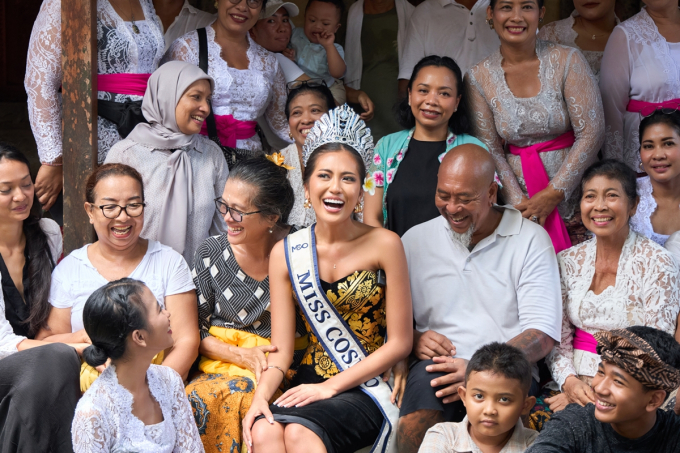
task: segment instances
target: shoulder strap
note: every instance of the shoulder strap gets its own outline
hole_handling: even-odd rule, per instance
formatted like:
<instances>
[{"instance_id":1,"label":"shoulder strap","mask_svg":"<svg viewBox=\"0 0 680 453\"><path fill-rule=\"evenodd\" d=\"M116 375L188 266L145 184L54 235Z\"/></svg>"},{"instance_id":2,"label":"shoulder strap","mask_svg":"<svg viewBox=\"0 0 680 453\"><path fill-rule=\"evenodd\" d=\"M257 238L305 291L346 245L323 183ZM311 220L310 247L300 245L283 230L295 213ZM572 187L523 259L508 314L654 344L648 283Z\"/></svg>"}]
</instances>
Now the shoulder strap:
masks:
<instances>
[{"instance_id":1,"label":"shoulder strap","mask_svg":"<svg viewBox=\"0 0 680 453\"><path fill-rule=\"evenodd\" d=\"M197 31L199 43L199 67L208 75L208 50L207 33L205 28L199 28ZM215 119L212 106L212 103L210 113L206 119L206 124L209 138L214 141L219 145L222 146L218 136Z\"/></svg>"}]
</instances>

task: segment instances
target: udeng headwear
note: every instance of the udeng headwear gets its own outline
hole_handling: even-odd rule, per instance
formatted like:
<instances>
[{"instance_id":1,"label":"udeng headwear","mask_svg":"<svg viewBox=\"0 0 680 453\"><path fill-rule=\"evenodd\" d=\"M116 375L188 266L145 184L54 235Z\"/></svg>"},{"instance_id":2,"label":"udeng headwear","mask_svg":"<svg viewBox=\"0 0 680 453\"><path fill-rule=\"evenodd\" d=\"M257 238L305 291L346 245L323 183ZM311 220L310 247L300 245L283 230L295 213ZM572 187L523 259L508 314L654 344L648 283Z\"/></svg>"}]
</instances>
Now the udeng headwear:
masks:
<instances>
[{"instance_id":1,"label":"udeng headwear","mask_svg":"<svg viewBox=\"0 0 680 453\"><path fill-rule=\"evenodd\" d=\"M593 335L598 342L597 351L603 361L610 362L620 367L648 388L664 390L670 393L680 386L680 371L662 361L656 352L647 342L627 329L615 329L610 331L600 331Z\"/></svg>"},{"instance_id":2,"label":"udeng headwear","mask_svg":"<svg viewBox=\"0 0 680 453\"><path fill-rule=\"evenodd\" d=\"M350 147L360 155L366 167L369 168L373 153L374 144L370 129L366 127L365 122L345 103L341 106L331 110L316 121L313 127L309 132L303 146L303 162L306 167L310 156L315 150L325 144L336 143Z\"/></svg>"}]
</instances>

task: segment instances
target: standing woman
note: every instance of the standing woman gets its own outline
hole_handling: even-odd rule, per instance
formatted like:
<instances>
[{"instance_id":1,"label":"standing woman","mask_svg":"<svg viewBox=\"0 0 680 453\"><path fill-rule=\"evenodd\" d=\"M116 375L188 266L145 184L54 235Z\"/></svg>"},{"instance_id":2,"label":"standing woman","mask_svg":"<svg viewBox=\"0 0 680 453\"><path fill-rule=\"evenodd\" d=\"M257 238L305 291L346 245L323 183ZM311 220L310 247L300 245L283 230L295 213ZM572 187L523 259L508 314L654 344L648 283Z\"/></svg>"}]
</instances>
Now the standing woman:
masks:
<instances>
[{"instance_id":1,"label":"standing woman","mask_svg":"<svg viewBox=\"0 0 680 453\"><path fill-rule=\"evenodd\" d=\"M330 90L322 79L313 79L305 81L296 81L288 83L289 91L286 107L286 115L288 119L290 131L294 143L281 150L285 164L290 167L287 177L294 191L295 199L289 218L289 224L306 227L312 225L316 219L314 211L306 198L304 184L303 146L306 138L314 123L335 106L335 101Z\"/></svg>"},{"instance_id":2,"label":"standing woman","mask_svg":"<svg viewBox=\"0 0 680 453\"><path fill-rule=\"evenodd\" d=\"M399 236L380 228L372 228L353 219L353 214L362 201L362 185L373 150L372 138L357 114L345 105L331 111L319 120L307 137L304 148L305 190L316 213L317 224L290 235L274 247L270 261L272 344L278 349L270 353L250 409L243 422L244 440L250 452L353 452L373 444L381 451L388 441L387 434L395 432L399 409L391 402L391 389L379 376L409 354L412 344L412 312L406 260ZM301 310L310 333L310 343L292 382L294 386L270 406L269 402L293 362L296 309Z\"/></svg>"},{"instance_id":3,"label":"standing woman","mask_svg":"<svg viewBox=\"0 0 680 453\"><path fill-rule=\"evenodd\" d=\"M249 30L255 25L266 5L266 0L217 0L217 18L211 26L189 33L173 42L163 60L179 60L199 65L200 59L199 33L204 30L207 36L207 51L208 73L215 81L212 102L218 136L222 146L252 150L262 150L262 144L256 132L257 118L264 114L268 123L279 138L290 144L288 125L284 114L286 94L284 74L274 55L256 43L249 34ZM208 135L208 127L204 124L201 134Z\"/></svg>"},{"instance_id":4,"label":"standing woman","mask_svg":"<svg viewBox=\"0 0 680 453\"><path fill-rule=\"evenodd\" d=\"M468 116L467 101L463 94L463 79L459 66L450 57L429 56L422 59L415 67L408 85L408 97L399 104L398 118L404 130L384 137L377 144L369 171L371 177L367 183L364 222L375 227L385 227L401 236L413 226L440 216L434 202L439 164L447 152L458 145L473 143L488 149L485 144L470 135L471 122Z\"/></svg>"},{"instance_id":5,"label":"standing woman","mask_svg":"<svg viewBox=\"0 0 680 453\"><path fill-rule=\"evenodd\" d=\"M615 26L620 23L615 14L615 0L604 0L600 2L594 2L590 0L574 0L575 9L568 18L550 23L541 28L538 34L539 39L553 42L581 50L597 80L599 80L601 62L607 42Z\"/></svg>"},{"instance_id":6,"label":"standing woman","mask_svg":"<svg viewBox=\"0 0 680 453\"><path fill-rule=\"evenodd\" d=\"M126 139L116 144L107 155L106 163L121 163L133 167L142 175L146 191L149 195L145 201L146 219L142 236L169 246L182 255L188 263L192 263L197 248L207 237L227 232L223 219L215 209L214 199L222 194L228 174L228 167L220 148L213 142L199 134L202 125L210 111L209 100L213 83L212 79L196 66L183 62L170 62L161 66L150 78L142 106L143 112L150 124L139 124Z\"/></svg>"},{"instance_id":7,"label":"standing woman","mask_svg":"<svg viewBox=\"0 0 680 453\"><path fill-rule=\"evenodd\" d=\"M583 172L595 160L604 138L604 124L599 89L586 60L577 49L537 39L536 31L545 11L542 0L492 0L487 10L488 24L496 30L501 42L500 48L470 70L466 79L470 94L476 133L488 146L494 158L503 187L502 192L506 201L522 212L523 216L544 226L551 237L556 253L586 239L586 231L580 219L576 190Z\"/></svg>"},{"instance_id":8,"label":"standing woman","mask_svg":"<svg viewBox=\"0 0 680 453\"><path fill-rule=\"evenodd\" d=\"M98 128L98 163L103 162L109 149L131 131L136 122L125 122L123 118L143 120L138 107L144 94L148 78L158 67L164 48L162 28L151 0L97 0L97 43L99 116L97 120ZM26 74L24 83L28 97L29 118L42 164L36 178L36 192L44 209L50 209L63 187L62 152L62 120L60 88L62 81L61 6L62 0L44 0L33 28L28 52Z\"/></svg>"},{"instance_id":9,"label":"standing woman","mask_svg":"<svg viewBox=\"0 0 680 453\"><path fill-rule=\"evenodd\" d=\"M634 171L641 171L639 150L639 125L642 117L648 116L658 108L680 109L680 11L677 0L643 0L646 6L637 14L616 27L608 41L602 63L600 86L604 108L606 127L605 157L625 161Z\"/></svg>"}]
</instances>

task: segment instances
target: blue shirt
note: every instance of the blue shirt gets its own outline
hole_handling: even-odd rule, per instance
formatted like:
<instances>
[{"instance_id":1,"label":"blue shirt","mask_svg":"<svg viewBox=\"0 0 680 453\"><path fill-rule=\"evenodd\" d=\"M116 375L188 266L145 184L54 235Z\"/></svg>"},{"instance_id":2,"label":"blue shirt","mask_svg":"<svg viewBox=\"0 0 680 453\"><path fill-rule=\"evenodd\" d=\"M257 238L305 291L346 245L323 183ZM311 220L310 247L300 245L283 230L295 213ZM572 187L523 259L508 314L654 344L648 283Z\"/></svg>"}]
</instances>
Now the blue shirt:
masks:
<instances>
[{"instance_id":1,"label":"blue shirt","mask_svg":"<svg viewBox=\"0 0 680 453\"><path fill-rule=\"evenodd\" d=\"M296 64L311 78L319 78L324 80L329 88L336 80L330 75L326 51L322 45L313 43L307 38L302 27L294 28L291 38L290 43L295 52ZM338 44L334 42L334 45L344 61L344 49Z\"/></svg>"}]
</instances>

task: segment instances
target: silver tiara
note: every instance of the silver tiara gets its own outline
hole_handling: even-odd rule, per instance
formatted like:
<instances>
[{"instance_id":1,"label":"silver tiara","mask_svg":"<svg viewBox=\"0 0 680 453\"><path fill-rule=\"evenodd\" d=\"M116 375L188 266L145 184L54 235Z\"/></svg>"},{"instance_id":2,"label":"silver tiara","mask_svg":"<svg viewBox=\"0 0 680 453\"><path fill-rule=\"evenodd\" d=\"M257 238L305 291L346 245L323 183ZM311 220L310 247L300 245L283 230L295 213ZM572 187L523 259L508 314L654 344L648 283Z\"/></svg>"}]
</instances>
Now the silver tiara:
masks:
<instances>
[{"instance_id":1,"label":"silver tiara","mask_svg":"<svg viewBox=\"0 0 680 453\"><path fill-rule=\"evenodd\" d=\"M374 144L370 129L366 127L365 122L345 103L341 106L331 110L316 121L313 127L309 132L303 146L303 161L306 166L310 156L315 150L323 145L331 143L340 143L348 146L358 152L367 168L369 167L373 156Z\"/></svg>"}]
</instances>

